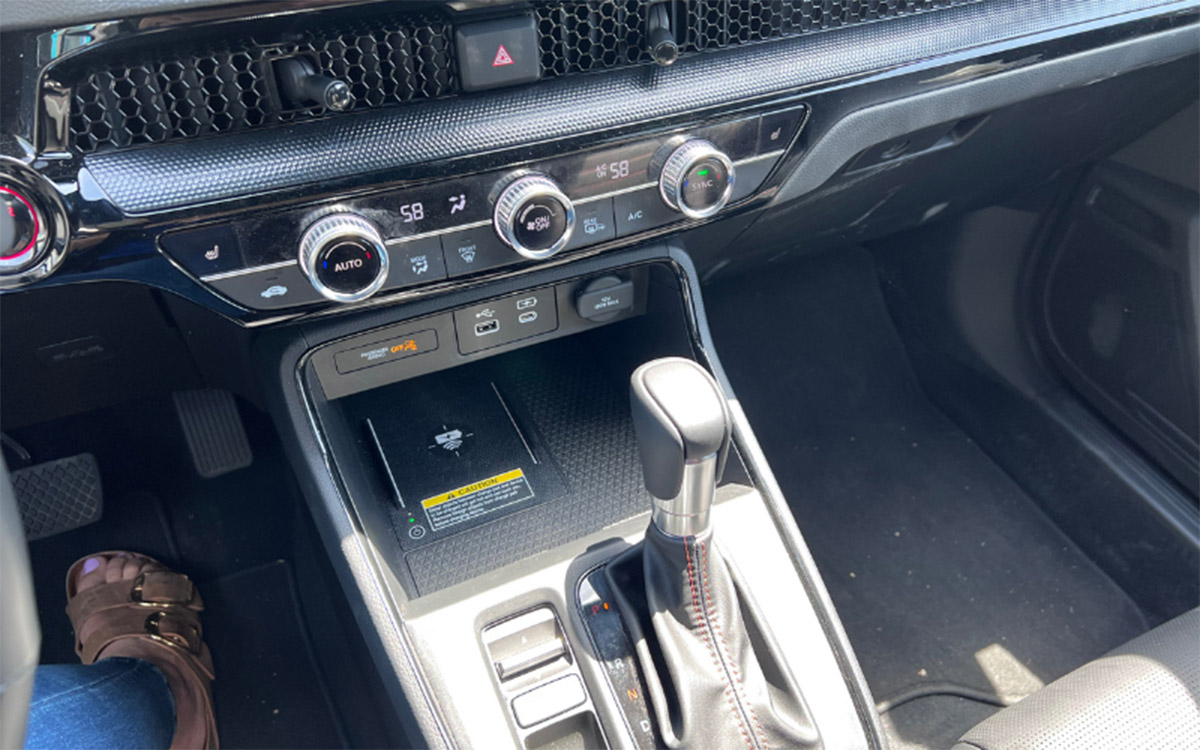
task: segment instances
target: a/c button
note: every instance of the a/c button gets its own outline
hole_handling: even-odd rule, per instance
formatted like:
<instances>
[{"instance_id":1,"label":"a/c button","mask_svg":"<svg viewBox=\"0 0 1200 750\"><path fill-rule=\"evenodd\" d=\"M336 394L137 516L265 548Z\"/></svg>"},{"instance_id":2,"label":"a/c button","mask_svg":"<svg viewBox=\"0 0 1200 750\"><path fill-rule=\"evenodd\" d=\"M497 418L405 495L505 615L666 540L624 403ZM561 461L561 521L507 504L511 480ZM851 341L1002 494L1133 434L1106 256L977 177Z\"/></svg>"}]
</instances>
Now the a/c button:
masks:
<instances>
[{"instance_id":1,"label":"a/c button","mask_svg":"<svg viewBox=\"0 0 1200 750\"><path fill-rule=\"evenodd\" d=\"M682 218L680 214L667 207L659 194L657 187L650 187L619 195L614 198L615 223L618 236L625 236L657 227Z\"/></svg>"}]
</instances>

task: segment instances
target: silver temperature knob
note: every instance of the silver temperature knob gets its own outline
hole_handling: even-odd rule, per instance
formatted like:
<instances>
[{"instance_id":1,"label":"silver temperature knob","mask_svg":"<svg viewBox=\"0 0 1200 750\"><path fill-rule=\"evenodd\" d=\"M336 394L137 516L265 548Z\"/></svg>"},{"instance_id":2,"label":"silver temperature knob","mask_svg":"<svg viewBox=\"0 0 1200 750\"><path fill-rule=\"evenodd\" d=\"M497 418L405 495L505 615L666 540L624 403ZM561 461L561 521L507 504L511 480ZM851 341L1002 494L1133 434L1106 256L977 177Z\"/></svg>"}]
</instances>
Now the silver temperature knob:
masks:
<instances>
[{"instance_id":1,"label":"silver temperature knob","mask_svg":"<svg viewBox=\"0 0 1200 750\"><path fill-rule=\"evenodd\" d=\"M729 201L735 181L735 170L732 161L711 143L700 138L686 141L674 149L662 164L659 179L659 189L661 197L666 205L690 218L699 219L710 217L722 209Z\"/></svg>"},{"instance_id":2,"label":"silver temperature knob","mask_svg":"<svg viewBox=\"0 0 1200 750\"><path fill-rule=\"evenodd\" d=\"M502 241L522 256L534 260L543 260L551 257L566 247L573 233L575 222L575 211L571 202L554 181L542 174L528 174L515 179L504 188L496 200L493 217L495 231Z\"/></svg>"},{"instance_id":3,"label":"silver temperature knob","mask_svg":"<svg viewBox=\"0 0 1200 750\"><path fill-rule=\"evenodd\" d=\"M327 299L343 303L363 300L378 291L386 281L388 273L388 256L384 239L373 223L351 212L326 216L313 223L306 231L301 240L299 254L300 266L314 288Z\"/></svg>"}]
</instances>

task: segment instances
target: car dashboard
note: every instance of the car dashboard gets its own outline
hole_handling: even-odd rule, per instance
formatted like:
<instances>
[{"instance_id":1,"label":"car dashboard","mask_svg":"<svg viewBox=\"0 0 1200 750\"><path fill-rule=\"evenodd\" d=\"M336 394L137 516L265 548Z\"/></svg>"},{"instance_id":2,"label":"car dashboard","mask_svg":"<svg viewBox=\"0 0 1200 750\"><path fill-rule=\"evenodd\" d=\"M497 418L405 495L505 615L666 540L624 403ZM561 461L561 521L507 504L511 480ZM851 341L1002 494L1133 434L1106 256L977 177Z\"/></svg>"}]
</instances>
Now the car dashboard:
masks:
<instances>
[{"instance_id":1,"label":"car dashboard","mask_svg":"<svg viewBox=\"0 0 1200 750\"><path fill-rule=\"evenodd\" d=\"M661 739L629 652L606 655L606 620L618 551L640 543L648 509L624 399L602 376L663 355L697 360L731 394L703 304L710 282L770 271L784 257L873 242L1006 201L1039 200L1040 191L1150 129L1195 98L1198 4L1190 0L794 0L533 0L529 2L269 2L112 0L92 9L58 1L7 6L0 32L0 161L3 408L5 431L190 387L225 388L268 412L391 701L430 746L559 746L654 747ZM735 583L767 623L795 622L775 653L816 747L882 747L885 739L862 671L745 413L731 397L732 447L715 505L725 550L742 564ZM503 630L530 616L556 633L568 667L511 681L502 674ZM522 696L571 678L584 696L562 716L530 718ZM802 320L768 316L747 324L783 356Z\"/></svg>"}]
</instances>

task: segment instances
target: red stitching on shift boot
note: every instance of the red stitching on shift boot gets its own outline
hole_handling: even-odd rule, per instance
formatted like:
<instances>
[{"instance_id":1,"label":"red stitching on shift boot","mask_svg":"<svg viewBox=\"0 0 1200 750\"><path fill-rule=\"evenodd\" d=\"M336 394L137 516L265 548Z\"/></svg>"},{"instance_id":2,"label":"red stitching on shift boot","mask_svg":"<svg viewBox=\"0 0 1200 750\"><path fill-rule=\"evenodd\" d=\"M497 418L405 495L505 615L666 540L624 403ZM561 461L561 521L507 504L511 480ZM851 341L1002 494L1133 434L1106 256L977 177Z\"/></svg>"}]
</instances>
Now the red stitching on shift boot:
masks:
<instances>
[{"instance_id":1,"label":"red stitching on shift boot","mask_svg":"<svg viewBox=\"0 0 1200 750\"><path fill-rule=\"evenodd\" d=\"M701 581L710 617L714 630L719 637L728 663L733 674L737 681L736 688L740 688L740 694L758 732L760 741L764 750L769 748L767 737L747 693L743 680L731 653L725 636L717 618L715 609L712 604L710 589L708 584L709 578L709 568L707 560L707 548L705 542L701 542L701 549L703 558L702 563Z\"/></svg>"},{"instance_id":2,"label":"red stitching on shift boot","mask_svg":"<svg viewBox=\"0 0 1200 750\"><path fill-rule=\"evenodd\" d=\"M702 636L712 658L719 677L725 686L724 692L740 730L750 750L754 750L754 744L747 730L739 712L726 676L715 651L712 639L708 636L706 618L701 615L701 609L697 593L688 538L684 538L684 547L693 606L693 614L699 622Z\"/></svg>"}]
</instances>

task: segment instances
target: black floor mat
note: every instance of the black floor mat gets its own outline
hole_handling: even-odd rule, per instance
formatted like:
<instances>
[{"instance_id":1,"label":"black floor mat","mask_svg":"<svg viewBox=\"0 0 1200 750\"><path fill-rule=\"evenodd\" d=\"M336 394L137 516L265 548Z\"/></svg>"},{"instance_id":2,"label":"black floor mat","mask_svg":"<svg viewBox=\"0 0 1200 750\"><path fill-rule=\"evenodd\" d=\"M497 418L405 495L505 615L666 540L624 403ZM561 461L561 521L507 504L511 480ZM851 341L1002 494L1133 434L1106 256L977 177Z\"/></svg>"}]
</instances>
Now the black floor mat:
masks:
<instances>
[{"instance_id":1,"label":"black floor mat","mask_svg":"<svg viewBox=\"0 0 1200 750\"><path fill-rule=\"evenodd\" d=\"M281 559L292 555L297 501L295 487L269 422L259 413L245 424L255 449L255 464L210 480L202 480L194 471L169 399L108 409L18 431L17 438L39 461L88 449L97 455L107 500L99 522L29 544L42 630L42 663L76 663L71 628L65 612L64 578L69 565L80 556L99 551L127 549L147 554L192 576L207 602L203 622L217 671L214 693L221 744L227 748L322 748L347 746L345 734L309 640L290 564Z\"/></svg>"},{"instance_id":2,"label":"black floor mat","mask_svg":"<svg viewBox=\"0 0 1200 750\"><path fill-rule=\"evenodd\" d=\"M1147 629L1145 618L1129 598L1061 533L1013 481L926 400L916 382L881 297L870 257L864 250L848 249L751 276L724 281L705 293L709 316L720 357L816 560L877 700L922 683L950 682L994 693L1020 694L1057 677ZM936 746L981 718L979 704L927 699L908 705L891 730L907 744Z\"/></svg>"},{"instance_id":3,"label":"black floor mat","mask_svg":"<svg viewBox=\"0 0 1200 750\"><path fill-rule=\"evenodd\" d=\"M303 626L290 567L285 561L279 561L217 579L204 586L206 639L213 654L217 679L214 683L214 697L222 746L241 748L329 748L346 746Z\"/></svg>"}]
</instances>

